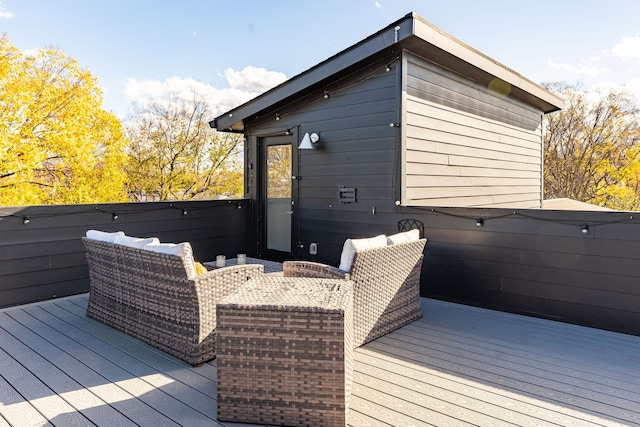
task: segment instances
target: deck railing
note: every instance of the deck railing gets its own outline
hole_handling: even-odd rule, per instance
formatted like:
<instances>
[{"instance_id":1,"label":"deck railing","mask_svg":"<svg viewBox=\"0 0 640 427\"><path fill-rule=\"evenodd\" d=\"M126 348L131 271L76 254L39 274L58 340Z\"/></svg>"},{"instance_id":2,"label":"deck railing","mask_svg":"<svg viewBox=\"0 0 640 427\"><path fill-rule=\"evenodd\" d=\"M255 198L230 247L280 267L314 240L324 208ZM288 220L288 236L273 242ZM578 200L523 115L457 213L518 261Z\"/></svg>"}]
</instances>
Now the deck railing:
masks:
<instances>
[{"instance_id":1,"label":"deck railing","mask_svg":"<svg viewBox=\"0 0 640 427\"><path fill-rule=\"evenodd\" d=\"M409 218L419 219L424 223L425 235L428 239L421 280L421 294L425 296L618 331L640 335L640 213L609 211L556 211L540 209L418 208L399 207L389 213L379 209L374 213L361 207L361 212L354 212L356 205L349 211L327 213L326 208L304 211L300 214L304 246L316 241L322 254L337 265L344 236L363 236L395 232L398 220Z\"/></svg>"},{"instance_id":2,"label":"deck railing","mask_svg":"<svg viewBox=\"0 0 640 427\"><path fill-rule=\"evenodd\" d=\"M80 239L89 228L107 231L122 231L130 235L144 237L156 237L165 242L178 242L189 241L193 247L195 259L205 261L214 259L217 254L231 254L248 252L250 208L248 200L219 200L215 201L132 203L96 205L39 206L15 208L0 207L0 307L4 307L76 294L88 291L88 271L84 248Z\"/></svg>"},{"instance_id":3,"label":"deck railing","mask_svg":"<svg viewBox=\"0 0 640 427\"><path fill-rule=\"evenodd\" d=\"M398 219L415 218L423 221L428 241L421 279L423 296L448 300L640 335L640 218L631 213L615 212L437 208L431 209L398 208L395 212L366 213L348 212L333 216L302 209L299 215L300 258L310 258L305 250L311 242L318 243L321 250L316 260L330 263L339 259L341 244L346 237L395 232ZM251 253L257 243L251 241L251 203L247 200L141 203L10 208L0 208L0 308L79 293L88 291L88 270L80 237L90 228L112 231L122 230L127 234L144 237L154 236L169 242L189 241L193 245L195 258L200 261L213 260L217 254Z\"/></svg>"},{"instance_id":4,"label":"deck railing","mask_svg":"<svg viewBox=\"0 0 640 427\"><path fill-rule=\"evenodd\" d=\"M424 221L426 234L429 239L422 277L421 294L448 300L558 320L622 332L640 335L640 214L612 212L488 209L434 209L434 212L417 211L412 215Z\"/></svg>"}]
</instances>

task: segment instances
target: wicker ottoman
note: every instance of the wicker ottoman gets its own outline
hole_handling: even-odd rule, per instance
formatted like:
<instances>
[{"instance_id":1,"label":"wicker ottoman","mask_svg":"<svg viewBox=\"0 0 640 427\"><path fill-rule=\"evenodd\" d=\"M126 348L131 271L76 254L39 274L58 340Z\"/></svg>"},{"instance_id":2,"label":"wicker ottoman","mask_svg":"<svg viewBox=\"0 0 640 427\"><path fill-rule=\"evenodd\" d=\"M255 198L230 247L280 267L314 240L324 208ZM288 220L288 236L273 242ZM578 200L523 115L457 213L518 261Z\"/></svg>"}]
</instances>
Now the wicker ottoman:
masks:
<instances>
[{"instance_id":1,"label":"wicker ottoman","mask_svg":"<svg viewBox=\"0 0 640 427\"><path fill-rule=\"evenodd\" d=\"M352 282L347 280L265 276L249 281L236 292L217 303L217 411L219 420L224 421L294 426L345 426L349 403L353 371Z\"/></svg>"}]
</instances>

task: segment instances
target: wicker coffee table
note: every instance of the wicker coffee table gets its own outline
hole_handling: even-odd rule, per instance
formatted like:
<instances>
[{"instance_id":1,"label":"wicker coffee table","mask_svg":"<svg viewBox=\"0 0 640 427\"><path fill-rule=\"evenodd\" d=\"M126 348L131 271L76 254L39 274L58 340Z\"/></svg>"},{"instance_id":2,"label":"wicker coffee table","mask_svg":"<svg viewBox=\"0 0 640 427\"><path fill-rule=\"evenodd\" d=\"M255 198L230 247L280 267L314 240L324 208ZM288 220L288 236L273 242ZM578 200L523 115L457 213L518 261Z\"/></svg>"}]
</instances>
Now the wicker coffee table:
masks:
<instances>
[{"instance_id":1,"label":"wicker coffee table","mask_svg":"<svg viewBox=\"0 0 640 427\"><path fill-rule=\"evenodd\" d=\"M349 403L353 371L352 281L336 279L297 278L265 275L260 278L250 280L237 291L217 304L217 411L219 420L224 421L294 426L345 426Z\"/></svg>"},{"instance_id":2,"label":"wicker coffee table","mask_svg":"<svg viewBox=\"0 0 640 427\"><path fill-rule=\"evenodd\" d=\"M283 264L278 262L265 260L257 258L247 257L245 262L248 264L260 264L264 266L264 273L281 273L283 270ZM216 266L216 261L212 261L208 262L203 263L209 270L213 269L222 268ZM229 266L233 266L237 265L237 258L226 259L225 267Z\"/></svg>"}]
</instances>

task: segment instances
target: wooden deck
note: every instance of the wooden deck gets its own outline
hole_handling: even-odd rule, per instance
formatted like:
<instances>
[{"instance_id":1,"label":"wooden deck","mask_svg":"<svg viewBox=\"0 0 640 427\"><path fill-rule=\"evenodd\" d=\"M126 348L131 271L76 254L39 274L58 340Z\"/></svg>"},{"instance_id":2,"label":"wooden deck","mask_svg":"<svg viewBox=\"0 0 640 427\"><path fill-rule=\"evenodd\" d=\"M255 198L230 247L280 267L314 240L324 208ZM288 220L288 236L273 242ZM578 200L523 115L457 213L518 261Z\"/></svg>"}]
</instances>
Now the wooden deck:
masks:
<instances>
[{"instance_id":1,"label":"wooden deck","mask_svg":"<svg viewBox=\"0 0 640 427\"><path fill-rule=\"evenodd\" d=\"M437 301L423 299L424 318L356 350L354 380L349 426L397 425L402 426L525 425L627 426L640 424L640 337L619 334ZM84 316L87 295L7 309L0 311L0 426L73 426L77 425L122 426L239 426L216 422L216 362L195 368Z\"/></svg>"}]
</instances>

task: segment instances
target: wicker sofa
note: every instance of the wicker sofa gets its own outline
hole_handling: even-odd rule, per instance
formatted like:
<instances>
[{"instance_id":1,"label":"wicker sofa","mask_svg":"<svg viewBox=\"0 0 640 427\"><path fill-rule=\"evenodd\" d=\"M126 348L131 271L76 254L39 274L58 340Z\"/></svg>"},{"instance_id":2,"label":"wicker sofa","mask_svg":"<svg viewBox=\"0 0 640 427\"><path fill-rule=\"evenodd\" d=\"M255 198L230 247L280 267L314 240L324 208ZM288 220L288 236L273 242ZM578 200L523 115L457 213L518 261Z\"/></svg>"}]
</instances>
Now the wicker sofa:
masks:
<instances>
[{"instance_id":1,"label":"wicker sofa","mask_svg":"<svg viewBox=\"0 0 640 427\"><path fill-rule=\"evenodd\" d=\"M353 291L354 319L354 346L358 347L422 317L420 301L420 276L426 239L420 239L373 248L355 251L349 272L324 264L306 261L285 261L283 269L284 276L295 277L315 277L351 279L354 283Z\"/></svg>"},{"instance_id":2,"label":"wicker sofa","mask_svg":"<svg viewBox=\"0 0 640 427\"><path fill-rule=\"evenodd\" d=\"M139 247L91 238L83 237L89 269L90 291L87 315L181 359L194 366L215 358L216 303L236 290L248 280L263 275L263 266L254 264L222 268L196 275L190 244L186 243L179 247L184 253L180 255L162 253L149 247L159 245L139 243Z\"/></svg>"}]
</instances>

